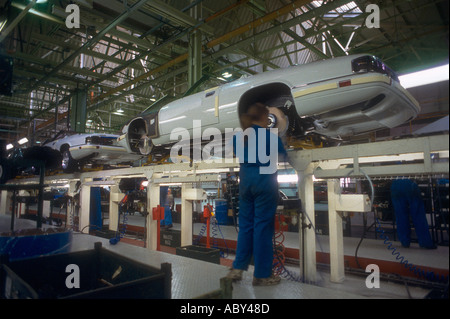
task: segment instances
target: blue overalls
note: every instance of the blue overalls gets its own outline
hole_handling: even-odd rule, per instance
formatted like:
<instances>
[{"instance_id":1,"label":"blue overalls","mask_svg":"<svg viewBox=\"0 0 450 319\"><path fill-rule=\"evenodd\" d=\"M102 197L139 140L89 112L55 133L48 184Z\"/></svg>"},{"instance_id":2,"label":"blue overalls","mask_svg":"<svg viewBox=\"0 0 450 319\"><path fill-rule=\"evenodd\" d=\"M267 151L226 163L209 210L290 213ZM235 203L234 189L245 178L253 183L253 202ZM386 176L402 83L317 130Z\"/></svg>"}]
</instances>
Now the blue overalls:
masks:
<instances>
[{"instance_id":1,"label":"blue overalls","mask_svg":"<svg viewBox=\"0 0 450 319\"><path fill-rule=\"evenodd\" d=\"M163 226L171 226L172 224L172 216L171 211L170 204L168 200L168 191L169 187L168 186L164 186L160 188L160 202L164 207L164 219L160 221L160 225Z\"/></svg>"},{"instance_id":2,"label":"blue overalls","mask_svg":"<svg viewBox=\"0 0 450 319\"><path fill-rule=\"evenodd\" d=\"M418 185L410 180L406 179L400 179L393 182L391 186L391 198L395 213L397 228L397 232L399 240L404 247L409 247L411 239L410 217L411 217L420 246L426 248L433 248L434 244L429 231L424 205Z\"/></svg>"},{"instance_id":3,"label":"blue overalls","mask_svg":"<svg viewBox=\"0 0 450 319\"><path fill-rule=\"evenodd\" d=\"M261 147L266 147L266 154L270 153L270 131L266 129L264 131L266 135L266 145L258 145L258 135L260 126L254 125L252 126L256 131L256 141L250 139L245 145L245 156L244 160L240 159L239 208L239 229L236 254L236 257L233 263L233 268L238 269L247 270L252 256L254 257L254 277L259 278L267 278L272 275L273 253L273 244L272 239L274 232L274 218L279 197L278 188L277 173L267 174L261 174L260 167L268 164L262 164L257 158L256 163L249 163L248 156L249 147L257 150ZM277 135L278 148L271 151L286 155L281 139ZM239 137L233 136L233 149L236 155L236 141Z\"/></svg>"}]
</instances>

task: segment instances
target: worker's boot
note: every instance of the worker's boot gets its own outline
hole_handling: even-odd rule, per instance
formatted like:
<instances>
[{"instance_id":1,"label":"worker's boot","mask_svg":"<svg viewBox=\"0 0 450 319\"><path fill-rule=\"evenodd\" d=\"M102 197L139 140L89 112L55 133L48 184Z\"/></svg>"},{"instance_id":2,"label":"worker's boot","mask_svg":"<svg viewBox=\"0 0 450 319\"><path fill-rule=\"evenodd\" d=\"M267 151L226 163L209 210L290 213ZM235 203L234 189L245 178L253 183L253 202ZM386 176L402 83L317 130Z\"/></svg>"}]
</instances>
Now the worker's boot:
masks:
<instances>
[{"instance_id":1,"label":"worker's boot","mask_svg":"<svg viewBox=\"0 0 450 319\"><path fill-rule=\"evenodd\" d=\"M280 283L281 279L280 277L272 274L270 277L266 278L258 278L254 277L253 280L253 286L267 286L276 285Z\"/></svg>"},{"instance_id":2,"label":"worker's boot","mask_svg":"<svg viewBox=\"0 0 450 319\"><path fill-rule=\"evenodd\" d=\"M243 270L238 269L234 269L232 267L226 277L232 280L233 281L240 281L242 278Z\"/></svg>"}]
</instances>

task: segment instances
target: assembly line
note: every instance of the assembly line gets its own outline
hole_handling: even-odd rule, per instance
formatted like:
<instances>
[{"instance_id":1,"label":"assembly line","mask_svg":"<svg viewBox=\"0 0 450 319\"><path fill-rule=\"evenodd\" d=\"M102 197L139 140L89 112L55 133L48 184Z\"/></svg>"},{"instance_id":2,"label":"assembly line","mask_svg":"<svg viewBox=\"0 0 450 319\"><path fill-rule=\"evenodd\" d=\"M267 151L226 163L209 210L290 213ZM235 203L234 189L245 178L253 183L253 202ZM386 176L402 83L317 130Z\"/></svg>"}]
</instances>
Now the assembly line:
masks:
<instances>
[{"instance_id":1,"label":"assembly line","mask_svg":"<svg viewBox=\"0 0 450 319\"><path fill-rule=\"evenodd\" d=\"M0 1L0 269L0 299L179 299L168 312L177 316L238 314L275 315L273 299L448 299L448 211L449 207L448 48L442 45L448 38L448 3L416 1L387 2L349 1L235 1L150 1L92 0L74 1L36 0L26 1ZM428 39L409 27L414 19L430 29L428 16L443 27L427 30ZM217 304L201 304L206 299L222 299ZM238 299L257 299L244 304Z\"/></svg>"}]
</instances>

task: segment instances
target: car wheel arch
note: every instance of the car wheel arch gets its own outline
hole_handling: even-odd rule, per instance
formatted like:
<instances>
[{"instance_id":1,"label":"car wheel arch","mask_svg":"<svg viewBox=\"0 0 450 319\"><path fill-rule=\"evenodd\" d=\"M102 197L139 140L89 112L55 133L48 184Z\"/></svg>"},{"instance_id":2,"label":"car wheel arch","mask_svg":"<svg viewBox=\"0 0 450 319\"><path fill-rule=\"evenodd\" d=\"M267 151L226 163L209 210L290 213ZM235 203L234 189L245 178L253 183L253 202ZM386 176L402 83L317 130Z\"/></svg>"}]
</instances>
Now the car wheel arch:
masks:
<instances>
[{"instance_id":1,"label":"car wheel arch","mask_svg":"<svg viewBox=\"0 0 450 319\"><path fill-rule=\"evenodd\" d=\"M66 143L62 145L61 144L60 151L62 153L67 150L68 151L70 147L70 145Z\"/></svg>"},{"instance_id":2,"label":"car wheel arch","mask_svg":"<svg viewBox=\"0 0 450 319\"><path fill-rule=\"evenodd\" d=\"M294 99L293 99L290 87L286 84L281 82L274 82L257 86L251 88L242 94L238 102L238 114L239 116L244 113L249 106L257 102L265 103L272 100L284 96L289 97L293 104Z\"/></svg>"}]
</instances>

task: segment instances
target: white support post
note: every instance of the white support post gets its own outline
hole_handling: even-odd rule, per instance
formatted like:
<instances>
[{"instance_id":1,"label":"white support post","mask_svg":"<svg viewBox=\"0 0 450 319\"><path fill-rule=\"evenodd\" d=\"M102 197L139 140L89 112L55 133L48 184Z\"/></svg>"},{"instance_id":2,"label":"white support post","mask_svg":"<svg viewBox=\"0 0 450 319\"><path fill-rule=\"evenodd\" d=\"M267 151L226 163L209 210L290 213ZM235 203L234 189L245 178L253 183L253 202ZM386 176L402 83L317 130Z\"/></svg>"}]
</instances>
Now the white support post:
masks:
<instances>
[{"instance_id":1,"label":"white support post","mask_svg":"<svg viewBox=\"0 0 450 319\"><path fill-rule=\"evenodd\" d=\"M307 169L298 173L299 186L299 196L302 202L303 210L303 215L302 219L303 223L300 223L299 231L300 257L300 268L304 277L304 282L311 283L316 283L316 247L315 224L314 193L312 169L312 165L310 164Z\"/></svg>"},{"instance_id":2,"label":"white support post","mask_svg":"<svg viewBox=\"0 0 450 319\"><path fill-rule=\"evenodd\" d=\"M192 216L193 212L192 205L192 201L188 199L187 194L192 187L189 183L182 183L181 200L181 246L187 246L192 245L193 228L192 221Z\"/></svg>"},{"instance_id":3,"label":"white support post","mask_svg":"<svg viewBox=\"0 0 450 319\"><path fill-rule=\"evenodd\" d=\"M339 199L339 193L340 187L338 179L327 179L328 197L328 208L329 230L330 258L330 281L337 283L343 282L345 278L344 259L344 255L343 232L342 213L337 211L336 205Z\"/></svg>"},{"instance_id":4,"label":"white support post","mask_svg":"<svg viewBox=\"0 0 450 319\"><path fill-rule=\"evenodd\" d=\"M153 220L152 209L160 204L160 188L159 184L155 184L149 180L147 188L147 210L149 213L146 220L146 247L151 250L157 250L157 240L158 242L157 234L158 220Z\"/></svg>"},{"instance_id":5,"label":"white support post","mask_svg":"<svg viewBox=\"0 0 450 319\"><path fill-rule=\"evenodd\" d=\"M0 206L0 215L6 215L9 210L10 204L10 196L8 196L8 192L7 190L3 190L1 191Z\"/></svg>"},{"instance_id":6,"label":"white support post","mask_svg":"<svg viewBox=\"0 0 450 319\"><path fill-rule=\"evenodd\" d=\"M292 152L289 156L289 161L292 167L297 171L298 177L298 185L299 197L302 203L302 216L299 228L299 246L300 270L303 277L303 282L312 283L316 282L317 271L316 268L316 247L315 224L314 195L313 175L314 165L311 161L311 152Z\"/></svg>"},{"instance_id":7,"label":"white support post","mask_svg":"<svg viewBox=\"0 0 450 319\"><path fill-rule=\"evenodd\" d=\"M80 201L79 222L79 230L85 232L89 233L89 231L88 227L90 223L90 204L91 186L82 184L81 186L80 197Z\"/></svg>"},{"instance_id":8,"label":"white support post","mask_svg":"<svg viewBox=\"0 0 450 319\"><path fill-rule=\"evenodd\" d=\"M70 205L67 205L66 210L66 225L73 229L74 225L75 206L73 202L74 201L73 197L75 196L76 187L78 182L77 180L71 180L73 181L69 181L68 196L72 197L70 201Z\"/></svg>"},{"instance_id":9,"label":"white support post","mask_svg":"<svg viewBox=\"0 0 450 319\"><path fill-rule=\"evenodd\" d=\"M109 207L109 230L115 231L118 229L119 223L119 202L124 198L125 194L123 194L120 190L118 185L115 185L111 186L110 194Z\"/></svg>"}]
</instances>

